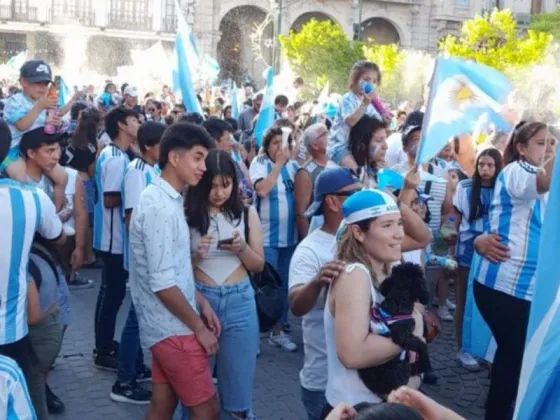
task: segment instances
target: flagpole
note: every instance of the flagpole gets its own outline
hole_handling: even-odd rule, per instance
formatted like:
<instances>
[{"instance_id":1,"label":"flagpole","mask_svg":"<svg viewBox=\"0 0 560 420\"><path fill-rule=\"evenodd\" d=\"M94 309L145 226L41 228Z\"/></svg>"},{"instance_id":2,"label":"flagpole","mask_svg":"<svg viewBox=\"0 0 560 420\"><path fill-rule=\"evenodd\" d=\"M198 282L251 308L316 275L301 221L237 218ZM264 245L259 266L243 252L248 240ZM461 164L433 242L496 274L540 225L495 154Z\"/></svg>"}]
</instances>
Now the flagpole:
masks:
<instances>
[{"instance_id":1,"label":"flagpole","mask_svg":"<svg viewBox=\"0 0 560 420\"><path fill-rule=\"evenodd\" d=\"M437 79L440 60L442 56L438 56L435 63L434 68L433 74L431 80L429 84L430 90L427 104L426 105L426 110L424 113L419 144L419 149L417 150L416 161L416 165L420 165L419 158L421 155L421 151L420 147L423 147L425 144L426 127L426 123L430 121L431 113L431 105L436 93L434 88L434 83Z\"/></svg>"}]
</instances>

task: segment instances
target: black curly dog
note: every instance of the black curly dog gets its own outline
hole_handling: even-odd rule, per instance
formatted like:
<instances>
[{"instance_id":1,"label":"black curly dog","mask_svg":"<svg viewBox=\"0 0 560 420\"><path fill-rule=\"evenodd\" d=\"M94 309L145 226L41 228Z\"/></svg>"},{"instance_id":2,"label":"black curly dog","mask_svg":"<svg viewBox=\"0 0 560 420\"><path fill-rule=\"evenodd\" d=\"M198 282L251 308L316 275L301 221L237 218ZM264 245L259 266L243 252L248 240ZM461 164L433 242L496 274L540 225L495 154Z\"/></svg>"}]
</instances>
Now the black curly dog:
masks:
<instances>
[{"instance_id":1,"label":"black curly dog","mask_svg":"<svg viewBox=\"0 0 560 420\"><path fill-rule=\"evenodd\" d=\"M415 301L427 305L429 297L423 270L420 266L412 263L405 263L393 268L391 275L381 283L380 292L386 298L378 308L382 311L376 311L381 317L389 329L392 341L403 349L417 353L419 360L412 366L407 359L401 360L401 354L381 365L357 370L359 375L366 387L376 394L383 396L400 387L407 384L411 376L431 370L426 343L413 334L415 327L415 321L412 315Z\"/></svg>"}]
</instances>

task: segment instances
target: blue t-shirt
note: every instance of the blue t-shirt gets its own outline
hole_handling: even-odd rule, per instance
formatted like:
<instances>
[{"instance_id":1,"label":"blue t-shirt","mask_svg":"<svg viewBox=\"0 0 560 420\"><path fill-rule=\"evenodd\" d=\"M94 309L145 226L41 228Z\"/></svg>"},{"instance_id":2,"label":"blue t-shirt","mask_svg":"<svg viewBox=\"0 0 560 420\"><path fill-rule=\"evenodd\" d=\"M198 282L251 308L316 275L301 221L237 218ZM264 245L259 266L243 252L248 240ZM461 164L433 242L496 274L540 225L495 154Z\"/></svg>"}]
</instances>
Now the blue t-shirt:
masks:
<instances>
[{"instance_id":1,"label":"blue t-shirt","mask_svg":"<svg viewBox=\"0 0 560 420\"><path fill-rule=\"evenodd\" d=\"M24 133L34 130L39 127L45 126L47 117L47 109L40 112L39 116L27 130L22 132L17 129L15 125L17 121L26 116L32 109L35 106L36 102L31 99L22 92L13 95L5 101L4 118L10 129L12 137L11 148L19 146L20 141Z\"/></svg>"}]
</instances>

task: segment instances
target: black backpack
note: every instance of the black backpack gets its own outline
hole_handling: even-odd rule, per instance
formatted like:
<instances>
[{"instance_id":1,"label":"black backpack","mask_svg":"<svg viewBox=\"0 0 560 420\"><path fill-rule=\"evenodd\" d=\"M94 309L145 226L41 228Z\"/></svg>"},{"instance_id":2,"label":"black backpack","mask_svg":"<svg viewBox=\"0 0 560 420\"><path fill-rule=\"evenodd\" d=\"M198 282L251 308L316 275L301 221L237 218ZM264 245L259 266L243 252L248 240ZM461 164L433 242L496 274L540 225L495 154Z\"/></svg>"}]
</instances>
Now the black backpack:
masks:
<instances>
[{"instance_id":1,"label":"black backpack","mask_svg":"<svg viewBox=\"0 0 560 420\"><path fill-rule=\"evenodd\" d=\"M281 319L283 307L280 276L273 266L265 262L263 271L259 273L249 273L251 283L254 290L260 331L265 332L269 331ZM245 206L243 211L243 215L245 226L245 240L249 245L249 207Z\"/></svg>"}]
</instances>

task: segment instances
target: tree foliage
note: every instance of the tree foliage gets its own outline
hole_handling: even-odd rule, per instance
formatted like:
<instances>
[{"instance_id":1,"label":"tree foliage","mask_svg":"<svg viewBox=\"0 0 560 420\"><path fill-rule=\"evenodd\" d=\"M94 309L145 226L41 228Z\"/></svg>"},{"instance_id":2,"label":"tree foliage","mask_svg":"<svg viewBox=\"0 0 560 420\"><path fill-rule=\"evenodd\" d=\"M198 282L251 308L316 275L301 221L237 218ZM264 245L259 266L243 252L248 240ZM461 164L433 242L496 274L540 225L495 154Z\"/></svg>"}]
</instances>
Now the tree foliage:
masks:
<instances>
[{"instance_id":1,"label":"tree foliage","mask_svg":"<svg viewBox=\"0 0 560 420\"><path fill-rule=\"evenodd\" d=\"M352 41L346 34L340 26L330 21L319 21L312 19L303 26L299 32L291 31L288 35L279 37L283 53L295 73L305 79L307 87L311 89L311 94L316 94L329 81L331 91L340 93L347 91L347 82L351 67L355 62L364 58L361 42Z\"/></svg>"},{"instance_id":2,"label":"tree foliage","mask_svg":"<svg viewBox=\"0 0 560 420\"><path fill-rule=\"evenodd\" d=\"M514 75L518 69L541 62L544 58L552 40L552 36L542 32L528 31L526 35L521 36L518 30L517 23L510 10L495 10L491 14L477 15L472 19L465 21L462 26L460 36L449 35L440 42L439 50L453 56L463 57L494 68L509 75Z\"/></svg>"},{"instance_id":3,"label":"tree foliage","mask_svg":"<svg viewBox=\"0 0 560 420\"><path fill-rule=\"evenodd\" d=\"M542 32L547 33L551 35L555 38L560 39L560 9L556 9L553 13L545 13L534 15L528 28L536 32Z\"/></svg>"},{"instance_id":4,"label":"tree foliage","mask_svg":"<svg viewBox=\"0 0 560 420\"><path fill-rule=\"evenodd\" d=\"M395 102L399 100L399 87L402 87L402 80L403 64L405 63L406 53L403 49L402 51L397 44L380 45L372 43L364 47L364 54L366 59L375 63L379 66L382 76L382 82L379 87L379 92L383 99L390 102Z\"/></svg>"}]
</instances>

